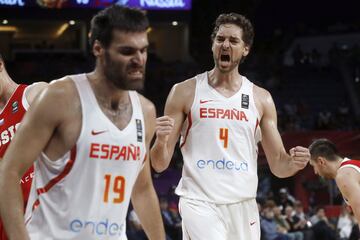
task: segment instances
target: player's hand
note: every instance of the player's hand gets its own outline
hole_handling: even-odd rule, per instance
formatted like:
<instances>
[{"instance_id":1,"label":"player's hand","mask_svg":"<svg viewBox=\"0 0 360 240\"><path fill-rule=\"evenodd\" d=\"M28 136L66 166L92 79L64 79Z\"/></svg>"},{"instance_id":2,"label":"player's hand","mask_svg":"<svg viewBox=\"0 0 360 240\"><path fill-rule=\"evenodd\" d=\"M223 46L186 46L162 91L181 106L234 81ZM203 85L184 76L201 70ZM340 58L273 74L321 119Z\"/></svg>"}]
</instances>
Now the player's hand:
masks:
<instances>
[{"instance_id":1,"label":"player's hand","mask_svg":"<svg viewBox=\"0 0 360 240\"><path fill-rule=\"evenodd\" d=\"M289 152L292 159L292 163L293 163L296 169L300 170L306 167L306 166L310 160L310 153L308 148L306 148L299 146L295 146L297 147L291 148Z\"/></svg>"},{"instance_id":2,"label":"player's hand","mask_svg":"<svg viewBox=\"0 0 360 240\"><path fill-rule=\"evenodd\" d=\"M157 139L156 141L160 143L166 143L168 140L169 136L173 129L174 125L174 119L168 116L163 116L156 119L156 133Z\"/></svg>"}]
</instances>

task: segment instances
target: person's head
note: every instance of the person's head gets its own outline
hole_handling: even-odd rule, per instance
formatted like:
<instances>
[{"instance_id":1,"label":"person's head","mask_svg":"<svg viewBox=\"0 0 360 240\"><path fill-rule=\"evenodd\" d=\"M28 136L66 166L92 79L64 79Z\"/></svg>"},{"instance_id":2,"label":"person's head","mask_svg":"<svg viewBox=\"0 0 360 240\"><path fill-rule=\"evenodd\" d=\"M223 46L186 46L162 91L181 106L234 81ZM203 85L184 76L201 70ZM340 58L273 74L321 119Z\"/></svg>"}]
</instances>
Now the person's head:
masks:
<instances>
[{"instance_id":1,"label":"person's head","mask_svg":"<svg viewBox=\"0 0 360 240\"><path fill-rule=\"evenodd\" d=\"M317 139L309 146L309 150L311 157L310 164L314 169L315 174L327 178L335 178L337 169L336 165L340 157L339 157L337 149L334 143L327 139Z\"/></svg>"},{"instance_id":2,"label":"person's head","mask_svg":"<svg viewBox=\"0 0 360 240\"><path fill-rule=\"evenodd\" d=\"M287 199L288 195L288 192L286 188L283 188L279 189L279 195L281 199Z\"/></svg>"},{"instance_id":3,"label":"person's head","mask_svg":"<svg viewBox=\"0 0 360 240\"><path fill-rule=\"evenodd\" d=\"M263 208L263 216L268 219L273 219L275 214L274 213L274 209L276 206L275 202L271 200L267 200L264 205Z\"/></svg>"},{"instance_id":4,"label":"person's head","mask_svg":"<svg viewBox=\"0 0 360 240\"><path fill-rule=\"evenodd\" d=\"M97 68L100 68L106 79L118 88L126 90L140 90L143 88L145 75L145 67L147 59L147 52L148 42L147 31L149 27L149 22L146 15L143 11L118 5L114 5L101 11L92 18L91 22L91 26L89 38L89 42L92 49L93 53L97 59Z\"/></svg>"},{"instance_id":5,"label":"person's head","mask_svg":"<svg viewBox=\"0 0 360 240\"><path fill-rule=\"evenodd\" d=\"M215 22L215 26L211 35L212 45L212 49L215 66L222 72L229 72L235 69L244 59L248 55L253 43L254 35L254 30L251 22L244 16L236 13L220 14Z\"/></svg>"},{"instance_id":6,"label":"person's head","mask_svg":"<svg viewBox=\"0 0 360 240\"><path fill-rule=\"evenodd\" d=\"M291 218L293 214L293 207L291 206L286 206L285 211L285 215L289 218Z\"/></svg>"},{"instance_id":7,"label":"person's head","mask_svg":"<svg viewBox=\"0 0 360 240\"><path fill-rule=\"evenodd\" d=\"M294 204L294 208L297 214L298 213L303 213L304 210L303 207L302 203L300 201L296 201Z\"/></svg>"},{"instance_id":8,"label":"person's head","mask_svg":"<svg viewBox=\"0 0 360 240\"><path fill-rule=\"evenodd\" d=\"M316 210L316 214L319 218L323 218L326 217L325 209L322 207L318 207Z\"/></svg>"}]
</instances>

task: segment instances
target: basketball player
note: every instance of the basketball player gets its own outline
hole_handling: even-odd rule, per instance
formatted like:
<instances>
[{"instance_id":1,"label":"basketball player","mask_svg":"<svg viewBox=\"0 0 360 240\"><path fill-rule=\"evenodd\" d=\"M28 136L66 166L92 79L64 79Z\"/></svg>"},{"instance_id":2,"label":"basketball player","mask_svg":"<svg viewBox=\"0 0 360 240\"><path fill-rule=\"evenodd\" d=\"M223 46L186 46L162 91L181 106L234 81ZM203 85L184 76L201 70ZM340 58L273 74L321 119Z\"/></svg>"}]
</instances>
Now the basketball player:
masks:
<instances>
[{"instance_id":1,"label":"basketball player","mask_svg":"<svg viewBox=\"0 0 360 240\"><path fill-rule=\"evenodd\" d=\"M346 158L340 157L337 149L334 143L327 139L317 139L309 146L309 150L311 155L310 165L314 168L314 172L318 175L328 179L335 179L337 185L339 189L342 194L345 201L351 208L356 218L358 223L360 223L360 160L353 160Z\"/></svg>"},{"instance_id":2,"label":"basketball player","mask_svg":"<svg viewBox=\"0 0 360 240\"><path fill-rule=\"evenodd\" d=\"M149 24L145 13L139 10L118 6L111 6L98 13L92 20L90 42L96 61L95 69L92 73L68 76L51 83L35 102L25 118L21 128L4 157L0 180L0 209L9 238L18 240L29 239L39 239L43 240L54 239L97 239L126 239L125 230L125 220L130 198L148 237L153 240L164 240L165 235L157 197L151 181L149 160L147 152L149 143L154 134L155 122L155 109L153 104L135 91L143 88L148 43L147 32ZM24 221L20 190L17 183L25 170L37 159L35 166L35 174Z\"/></svg>"},{"instance_id":3,"label":"basketball player","mask_svg":"<svg viewBox=\"0 0 360 240\"><path fill-rule=\"evenodd\" d=\"M252 24L244 16L234 13L220 15L217 19L212 36L212 49L215 65L213 69L178 84L173 87L168 97L165 108L165 116L158 118L156 130L157 139L151 151L152 163L154 168L158 171L162 171L167 168L170 162L176 142L181 133L180 145L184 161L182 177L175 192L180 196L180 210L183 220L183 233L184 239L198 240L249 240L260 239L260 230L257 204L255 200L258 180L257 173L257 156L258 150L257 143L262 139L262 144L272 172L279 177L289 177L305 167L309 159L308 149L301 147L292 148L289 156L285 150L277 126L277 118L274 103L269 92L255 85L238 72L239 65L249 53L253 42L254 34Z\"/></svg>"},{"instance_id":4,"label":"basketball player","mask_svg":"<svg viewBox=\"0 0 360 240\"><path fill-rule=\"evenodd\" d=\"M18 128L23 117L29 106L33 101L36 95L46 87L48 83L41 82L33 84L29 86L16 84L8 74L6 70L4 61L0 53L0 166L1 164L1 160L16 131ZM33 174L33 167L30 167L22 177L20 181L24 200L24 208L26 205L31 185ZM0 220L0 240L7 240L5 231Z\"/></svg>"}]
</instances>

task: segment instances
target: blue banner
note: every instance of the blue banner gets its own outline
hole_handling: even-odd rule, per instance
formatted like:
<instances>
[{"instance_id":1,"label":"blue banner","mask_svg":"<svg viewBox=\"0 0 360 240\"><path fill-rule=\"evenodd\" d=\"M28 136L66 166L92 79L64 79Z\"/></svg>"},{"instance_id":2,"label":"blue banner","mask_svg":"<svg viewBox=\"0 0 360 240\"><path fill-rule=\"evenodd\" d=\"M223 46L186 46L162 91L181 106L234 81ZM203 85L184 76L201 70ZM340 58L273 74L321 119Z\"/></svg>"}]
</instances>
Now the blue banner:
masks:
<instances>
[{"instance_id":1,"label":"blue banner","mask_svg":"<svg viewBox=\"0 0 360 240\"><path fill-rule=\"evenodd\" d=\"M0 0L0 7L30 7L53 8L104 8L112 4L116 4L123 5L131 7L136 7L147 10L191 10L191 0Z\"/></svg>"}]
</instances>

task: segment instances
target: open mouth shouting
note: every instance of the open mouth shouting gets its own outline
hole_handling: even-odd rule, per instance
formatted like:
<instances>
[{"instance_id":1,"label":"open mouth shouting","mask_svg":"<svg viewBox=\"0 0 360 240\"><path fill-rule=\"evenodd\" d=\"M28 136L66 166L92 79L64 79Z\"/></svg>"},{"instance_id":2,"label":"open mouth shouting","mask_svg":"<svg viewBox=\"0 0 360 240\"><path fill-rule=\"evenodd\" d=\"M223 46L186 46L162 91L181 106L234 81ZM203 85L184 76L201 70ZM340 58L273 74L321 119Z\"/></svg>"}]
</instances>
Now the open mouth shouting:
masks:
<instances>
[{"instance_id":1,"label":"open mouth shouting","mask_svg":"<svg viewBox=\"0 0 360 240\"><path fill-rule=\"evenodd\" d=\"M231 60L230 54L228 53L221 53L219 61L219 65L223 67L227 67L230 66Z\"/></svg>"}]
</instances>

